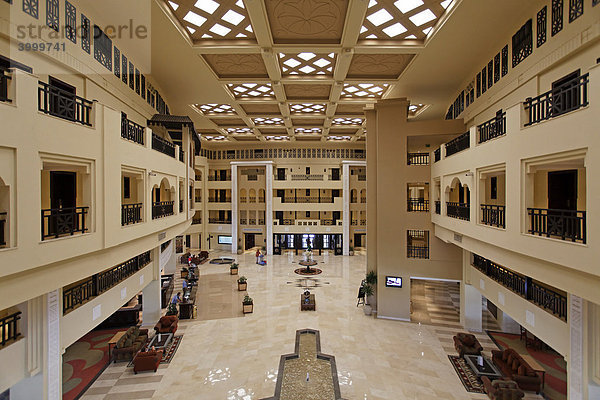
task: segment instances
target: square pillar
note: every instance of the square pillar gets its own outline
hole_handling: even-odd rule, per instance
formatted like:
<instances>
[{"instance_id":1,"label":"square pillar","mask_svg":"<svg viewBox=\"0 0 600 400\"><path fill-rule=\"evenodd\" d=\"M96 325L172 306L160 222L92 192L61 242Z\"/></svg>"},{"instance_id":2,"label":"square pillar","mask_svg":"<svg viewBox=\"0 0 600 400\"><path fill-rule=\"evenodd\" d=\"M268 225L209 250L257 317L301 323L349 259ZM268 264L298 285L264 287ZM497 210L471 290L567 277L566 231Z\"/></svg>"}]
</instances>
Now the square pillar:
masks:
<instances>
[{"instance_id":1,"label":"square pillar","mask_svg":"<svg viewBox=\"0 0 600 400\"><path fill-rule=\"evenodd\" d=\"M349 256L350 228L351 221L350 218L350 182L349 184L350 176L350 165L347 163L343 163L342 168L343 199L343 211L342 215L343 223L343 256Z\"/></svg>"},{"instance_id":2,"label":"square pillar","mask_svg":"<svg viewBox=\"0 0 600 400\"><path fill-rule=\"evenodd\" d=\"M273 255L273 164L268 163L266 166L265 181L266 179L265 195L266 211L265 211L266 241L266 245L267 255Z\"/></svg>"},{"instance_id":3,"label":"square pillar","mask_svg":"<svg viewBox=\"0 0 600 400\"><path fill-rule=\"evenodd\" d=\"M238 175L237 171L238 167L236 164L231 164L231 180L232 184L231 189L232 211L231 222L232 246L231 250L233 254L237 254L238 248L238 225L239 221L238 210L238 190L237 185Z\"/></svg>"}]
</instances>

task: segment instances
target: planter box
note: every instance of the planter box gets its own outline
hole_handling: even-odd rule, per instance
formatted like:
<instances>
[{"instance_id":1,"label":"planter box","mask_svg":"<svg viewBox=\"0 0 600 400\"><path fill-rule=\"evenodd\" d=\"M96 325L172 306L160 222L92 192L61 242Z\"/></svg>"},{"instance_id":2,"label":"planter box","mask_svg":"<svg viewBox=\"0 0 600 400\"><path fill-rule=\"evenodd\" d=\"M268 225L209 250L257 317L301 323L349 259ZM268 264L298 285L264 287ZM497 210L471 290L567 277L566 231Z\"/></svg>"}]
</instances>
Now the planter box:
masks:
<instances>
[{"instance_id":1,"label":"planter box","mask_svg":"<svg viewBox=\"0 0 600 400\"><path fill-rule=\"evenodd\" d=\"M248 304L244 304L243 302L243 313L245 314L254 312L253 311L253 303Z\"/></svg>"},{"instance_id":2,"label":"planter box","mask_svg":"<svg viewBox=\"0 0 600 400\"><path fill-rule=\"evenodd\" d=\"M230 268L230 274L233 275L238 275L238 268Z\"/></svg>"},{"instance_id":3,"label":"planter box","mask_svg":"<svg viewBox=\"0 0 600 400\"><path fill-rule=\"evenodd\" d=\"M247 282L241 283L238 282L238 291L245 291L247 288Z\"/></svg>"}]
</instances>

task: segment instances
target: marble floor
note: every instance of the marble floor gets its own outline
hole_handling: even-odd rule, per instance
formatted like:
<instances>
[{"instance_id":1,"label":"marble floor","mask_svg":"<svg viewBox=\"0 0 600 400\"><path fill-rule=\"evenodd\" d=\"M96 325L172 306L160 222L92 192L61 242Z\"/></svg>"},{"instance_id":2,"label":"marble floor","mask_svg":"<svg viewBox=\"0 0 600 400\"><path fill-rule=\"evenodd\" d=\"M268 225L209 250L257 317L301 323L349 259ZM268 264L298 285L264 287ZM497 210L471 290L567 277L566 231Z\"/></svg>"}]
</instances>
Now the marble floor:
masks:
<instances>
[{"instance_id":1,"label":"marble floor","mask_svg":"<svg viewBox=\"0 0 600 400\"><path fill-rule=\"evenodd\" d=\"M316 256L323 274L307 281L293 273L300 258L292 255L268 256L266 266L257 266L253 252L237 256L240 265L239 274L248 277L248 293L254 300L254 313L241 315L241 301L236 308L235 301L240 301L235 284L237 276L230 276L228 265L203 264L200 268L200 286L205 291L200 298L198 320L180 321L178 334L183 333L183 340L171 363L160 366L157 373L141 373L136 376L126 363L111 364L83 396L82 400L155 399L255 400L273 396L280 356L294 351L295 331L309 327L320 331L322 352L335 356L342 395L346 400L405 399L486 399L488 396L467 393L448 360L447 354L453 354L447 336L460 329L456 320L449 321L444 318L455 318L436 314L444 323L411 323L377 319L364 315L362 307L356 307L356 295L359 284L364 277L366 260L364 253L350 257L332 256ZM316 311L300 311L300 295L307 284L316 296ZM424 301L435 301L435 296L424 296ZM211 252L211 258L225 253ZM487 350L494 344L486 342L484 346ZM526 399L540 398L527 394ZM228 281L232 292L227 294Z\"/></svg>"}]
</instances>

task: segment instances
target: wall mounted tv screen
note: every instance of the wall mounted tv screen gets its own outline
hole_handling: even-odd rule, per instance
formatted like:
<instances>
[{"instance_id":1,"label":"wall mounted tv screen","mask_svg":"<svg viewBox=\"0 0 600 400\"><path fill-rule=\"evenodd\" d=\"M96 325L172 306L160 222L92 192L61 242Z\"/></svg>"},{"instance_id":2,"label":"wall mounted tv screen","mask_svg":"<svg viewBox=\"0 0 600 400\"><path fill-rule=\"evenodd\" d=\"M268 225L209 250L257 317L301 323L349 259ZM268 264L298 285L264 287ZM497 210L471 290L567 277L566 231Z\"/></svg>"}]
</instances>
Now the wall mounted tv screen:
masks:
<instances>
[{"instance_id":1,"label":"wall mounted tv screen","mask_svg":"<svg viewBox=\"0 0 600 400\"><path fill-rule=\"evenodd\" d=\"M218 237L218 244L232 245L232 236L228 236L220 235Z\"/></svg>"},{"instance_id":2,"label":"wall mounted tv screen","mask_svg":"<svg viewBox=\"0 0 600 400\"><path fill-rule=\"evenodd\" d=\"M386 276L386 287L396 287L401 288L402 286L402 277Z\"/></svg>"}]
</instances>

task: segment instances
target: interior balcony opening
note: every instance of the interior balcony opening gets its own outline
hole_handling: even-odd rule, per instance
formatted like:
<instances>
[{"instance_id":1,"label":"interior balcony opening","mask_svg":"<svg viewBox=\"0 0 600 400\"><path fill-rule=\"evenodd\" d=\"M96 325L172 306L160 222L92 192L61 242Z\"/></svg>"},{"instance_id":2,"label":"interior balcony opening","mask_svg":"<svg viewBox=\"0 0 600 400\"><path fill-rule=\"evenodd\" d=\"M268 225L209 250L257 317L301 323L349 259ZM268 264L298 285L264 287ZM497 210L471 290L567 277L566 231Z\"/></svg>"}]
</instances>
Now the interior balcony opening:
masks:
<instances>
[{"instance_id":1,"label":"interior balcony opening","mask_svg":"<svg viewBox=\"0 0 600 400\"><path fill-rule=\"evenodd\" d=\"M323 251L333 251L335 255L342 255L342 234L317 234L307 233L305 234L274 234L274 254L283 254L287 252L292 252L297 255L308 248L309 244L312 250L322 256Z\"/></svg>"},{"instance_id":2,"label":"interior balcony opening","mask_svg":"<svg viewBox=\"0 0 600 400\"><path fill-rule=\"evenodd\" d=\"M407 258L429 259L429 231L421 230L407 230Z\"/></svg>"},{"instance_id":3,"label":"interior balcony opening","mask_svg":"<svg viewBox=\"0 0 600 400\"><path fill-rule=\"evenodd\" d=\"M193 217L192 221L192 225L195 225L202 224L202 211L196 211Z\"/></svg>"},{"instance_id":4,"label":"interior balcony opening","mask_svg":"<svg viewBox=\"0 0 600 400\"><path fill-rule=\"evenodd\" d=\"M407 183L407 212L429 212L429 183Z\"/></svg>"},{"instance_id":5,"label":"interior balcony opening","mask_svg":"<svg viewBox=\"0 0 600 400\"><path fill-rule=\"evenodd\" d=\"M0 248L10 247L10 220L9 216L10 206L10 187L5 184L4 180L0 176Z\"/></svg>"},{"instance_id":6,"label":"interior balcony opening","mask_svg":"<svg viewBox=\"0 0 600 400\"><path fill-rule=\"evenodd\" d=\"M232 218L231 214L231 210L209 210L209 223L212 224L231 224Z\"/></svg>"},{"instance_id":7,"label":"interior balcony opening","mask_svg":"<svg viewBox=\"0 0 600 400\"><path fill-rule=\"evenodd\" d=\"M434 185L433 196L435 207L435 214L441 215L441 182L439 178L435 178L437 179L434 179Z\"/></svg>"},{"instance_id":8,"label":"interior balcony opening","mask_svg":"<svg viewBox=\"0 0 600 400\"><path fill-rule=\"evenodd\" d=\"M174 188L170 186L170 184L167 178L163 178L160 183L160 185L155 185L153 188L153 193L152 195L153 199L152 218L156 219L174 215Z\"/></svg>"},{"instance_id":9,"label":"interior balcony opening","mask_svg":"<svg viewBox=\"0 0 600 400\"><path fill-rule=\"evenodd\" d=\"M23 337L21 330L21 325L22 313L16 306L0 311L0 350L14 343Z\"/></svg>"},{"instance_id":10,"label":"interior balcony opening","mask_svg":"<svg viewBox=\"0 0 600 400\"><path fill-rule=\"evenodd\" d=\"M501 169L485 171L481 171L479 175L479 196L480 202L479 223L490 226L501 228L505 228L506 222L505 210L506 194L506 174L503 166Z\"/></svg>"},{"instance_id":11,"label":"interior balcony opening","mask_svg":"<svg viewBox=\"0 0 600 400\"><path fill-rule=\"evenodd\" d=\"M459 178L454 178L450 186L446 188L447 199L446 208L446 214L450 217L468 221L470 220L470 189L466 184L462 184Z\"/></svg>"},{"instance_id":12,"label":"interior balcony opening","mask_svg":"<svg viewBox=\"0 0 600 400\"><path fill-rule=\"evenodd\" d=\"M530 163L526 169L526 201L527 211L526 232L533 235L580 243L586 243L586 170L583 156L574 159L552 162Z\"/></svg>"},{"instance_id":13,"label":"interior balcony opening","mask_svg":"<svg viewBox=\"0 0 600 400\"><path fill-rule=\"evenodd\" d=\"M208 180L211 181L231 181L231 170L229 169L218 169L212 170L212 168L209 172L209 175Z\"/></svg>"},{"instance_id":14,"label":"interior balcony opening","mask_svg":"<svg viewBox=\"0 0 600 400\"><path fill-rule=\"evenodd\" d=\"M209 200L208 198L209 203L231 203L231 189L209 189ZM254 199L256 199L256 195L254 193Z\"/></svg>"},{"instance_id":15,"label":"interior balcony opening","mask_svg":"<svg viewBox=\"0 0 600 400\"><path fill-rule=\"evenodd\" d=\"M80 123L87 126L91 126L92 102L76 95L76 87L51 76L50 75L48 83L39 81L38 96L38 110L46 114L63 119L68 121Z\"/></svg>"},{"instance_id":16,"label":"interior balcony opening","mask_svg":"<svg viewBox=\"0 0 600 400\"><path fill-rule=\"evenodd\" d=\"M143 216L144 182L142 173L137 173L129 171L121 171L121 206L121 218L122 216L121 225L124 226L143 222Z\"/></svg>"},{"instance_id":17,"label":"interior balcony opening","mask_svg":"<svg viewBox=\"0 0 600 400\"><path fill-rule=\"evenodd\" d=\"M366 180L366 167L350 167L350 173L351 177L356 179L356 181L361 182L367 181ZM337 177L339 178L339 169L337 169L338 173ZM330 179L333 180L340 180L338 179Z\"/></svg>"},{"instance_id":18,"label":"interior balcony opening","mask_svg":"<svg viewBox=\"0 0 600 400\"><path fill-rule=\"evenodd\" d=\"M86 166L61 164L50 162L44 162L41 174L41 238L45 240L78 234L84 234L91 230L91 216L90 212L91 198L91 179L89 170Z\"/></svg>"},{"instance_id":19,"label":"interior balcony opening","mask_svg":"<svg viewBox=\"0 0 600 400\"><path fill-rule=\"evenodd\" d=\"M194 198L196 203L202 203L202 189L195 189L194 192Z\"/></svg>"}]
</instances>

